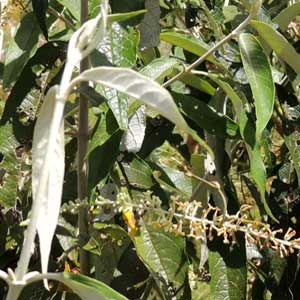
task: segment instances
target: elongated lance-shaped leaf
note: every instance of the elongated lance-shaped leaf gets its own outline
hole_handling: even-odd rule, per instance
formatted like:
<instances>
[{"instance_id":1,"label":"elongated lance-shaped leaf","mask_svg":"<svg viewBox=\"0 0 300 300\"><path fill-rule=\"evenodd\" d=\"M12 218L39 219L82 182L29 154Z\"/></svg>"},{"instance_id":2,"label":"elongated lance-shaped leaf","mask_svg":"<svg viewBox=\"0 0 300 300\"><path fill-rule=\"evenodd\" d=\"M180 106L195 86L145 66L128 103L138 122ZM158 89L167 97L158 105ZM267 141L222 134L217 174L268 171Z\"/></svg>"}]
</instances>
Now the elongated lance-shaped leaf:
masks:
<instances>
[{"instance_id":1,"label":"elongated lance-shaped leaf","mask_svg":"<svg viewBox=\"0 0 300 300\"><path fill-rule=\"evenodd\" d=\"M96 280L92 278L78 274L68 273L48 273L48 279L60 281L66 285L83 300L124 300L128 300L126 297L111 288L102 282Z\"/></svg>"},{"instance_id":2,"label":"elongated lance-shaped leaf","mask_svg":"<svg viewBox=\"0 0 300 300\"><path fill-rule=\"evenodd\" d=\"M270 25L263 22L256 21L252 20L251 24L256 30L264 41L271 47L278 56L280 58L284 61L298 74L300 73L300 56L296 50L290 42L280 33L271 27Z\"/></svg>"},{"instance_id":3,"label":"elongated lance-shaped leaf","mask_svg":"<svg viewBox=\"0 0 300 300\"><path fill-rule=\"evenodd\" d=\"M299 2L290 5L284 9L280 11L272 21L277 23L279 26L282 32L286 31L287 28L291 21L300 14L300 4Z\"/></svg>"},{"instance_id":4,"label":"elongated lance-shaped leaf","mask_svg":"<svg viewBox=\"0 0 300 300\"><path fill-rule=\"evenodd\" d=\"M32 182L33 204L32 210L36 211L38 215L32 215L32 218L37 218L37 231L39 236L40 244L42 272L47 273L48 259L50 253L52 240L55 230L58 218L61 201L62 190L64 174L64 128L62 114L63 113L64 101L57 99L58 87L54 86L48 91L38 117L35 127L33 139L32 154Z\"/></svg>"},{"instance_id":5,"label":"elongated lance-shaped leaf","mask_svg":"<svg viewBox=\"0 0 300 300\"><path fill-rule=\"evenodd\" d=\"M112 88L129 96L139 100L143 103L148 105L172 122L181 129L193 136L194 139L207 149L213 158L215 156L209 146L196 134L196 132L189 127L179 111L169 92L158 84L158 83L130 69L109 67L98 67L93 69L85 71L71 82L69 89L73 89L74 86L83 81L92 81L107 87Z\"/></svg>"},{"instance_id":6,"label":"elongated lance-shaped leaf","mask_svg":"<svg viewBox=\"0 0 300 300\"><path fill-rule=\"evenodd\" d=\"M246 73L249 80L250 86L253 94L256 111L256 138L259 140L264 129L272 116L275 98L275 88L270 65L262 47L256 38L251 34L244 33L239 36L239 42L243 64Z\"/></svg>"}]
</instances>

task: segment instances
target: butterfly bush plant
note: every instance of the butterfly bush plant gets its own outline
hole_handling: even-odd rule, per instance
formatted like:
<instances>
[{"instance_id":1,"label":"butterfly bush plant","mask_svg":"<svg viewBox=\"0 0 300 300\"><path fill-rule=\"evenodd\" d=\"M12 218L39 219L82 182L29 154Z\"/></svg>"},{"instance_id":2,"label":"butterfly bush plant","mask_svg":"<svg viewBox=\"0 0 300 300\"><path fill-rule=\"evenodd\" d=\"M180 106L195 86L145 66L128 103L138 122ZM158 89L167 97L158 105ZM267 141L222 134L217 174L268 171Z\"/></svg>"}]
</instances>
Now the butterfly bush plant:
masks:
<instances>
[{"instance_id":1,"label":"butterfly bush plant","mask_svg":"<svg viewBox=\"0 0 300 300\"><path fill-rule=\"evenodd\" d=\"M259 1L163 1L88 1L89 19L80 26L80 1L61 1L32 1L32 10L28 1L8 1L1 9L1 48L6 49L2 78L1 99L6 97L0 122L1 185L0 198L3 235L0 239L0 274L3 299L73 299L78 296L82 299L183 299L278 299L292 293L298 295L293 282L297 282L297 274L288 284L289 262L298 265L296 254L300 247L297 216L289 217L296 210L299 197L294 186L299 178L298 133L293 129L300 114L298 107L282 101L279 87L287 84L294 99L298 97L300 65L296 48L297 34L296 21L291 22L300 10L299 4L272 4ZM76 141L84 138L89 141L84 157L75 157L78 150ZM85 183L75 176L82 159L86 164ZM79 99L88 104L89 119L82 120ZM289 192L278 194L278 180L289 187ZM84 186L86 197L77 196L78 185ZM86 122L87 137L80 132L82 122ZM81 68L80 64L88 59L92 67ZM15 32L9 32L7 24L14 26L19 23ZM2 37L14 35L8 43ZM9 264L4 263L5 257L10 257ZM82 221L80 211L87 215ZM40 29L44 34L41 42Z\"/></svg>"}]
</instances>

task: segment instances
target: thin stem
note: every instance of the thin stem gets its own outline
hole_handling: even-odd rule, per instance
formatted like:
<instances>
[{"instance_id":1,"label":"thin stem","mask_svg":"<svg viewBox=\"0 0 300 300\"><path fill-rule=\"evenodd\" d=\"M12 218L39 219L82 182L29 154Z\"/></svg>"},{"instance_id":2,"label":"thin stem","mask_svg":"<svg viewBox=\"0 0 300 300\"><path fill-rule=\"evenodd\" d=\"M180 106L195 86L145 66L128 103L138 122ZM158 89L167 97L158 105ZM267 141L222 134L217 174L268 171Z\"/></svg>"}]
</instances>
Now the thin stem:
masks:
<instances>
[{"instance_id":1,"label":"thin stem","mask_svg":"<svg viewBox=\"0 0 300 300\"><path fill-rule=\"evenodd\" d=\"M193 63L185 69L185 72L181 72L176 75L163 84L163 87L167 87L172 83L179 79L185 74L191 72L191 71L202 63L210 56L221 47L237 35L237 33L246 27L253 17L253 15L249 15L238 27L229 34L226 36L221 40L213 47L200 57Z\"/></svg>"},{"instance_id":2,"label":"thin stem","mask_svg":"<svg viewBox=\"0 0 300 300\"><path fill-rule=\"evenodd\" d=\"M64 15L55 10L53 7L49 6L47 10L47 11L53 15L57 18L61 20L70 28L74 31L76 30L76 27L68 20L64 17Z\"/></svg>"},{"instance_id":3,"label":"thin stem","mask_svg":"<svg viewBox=\"0 0 300 300\"><path fill-rule=\"evenodd\" d=\"M78 141L78 168L77 172L78 184L78 196L80 201L83 202L87 198L88 194L87 161L85 160L85 156L87 151L89 138L88 121L88 102L83 95L80 95L79 112L79 118ZM88 235L88 212L86 206L82 205L79 210L78 217L79 236L81 248L80 249L80 265L81 273L85 275L90 275L90 267L89 256L88 252L83 249L82 246L85 242L86 238ZM88 0L81 0L81 25L87 21L88 17ZM89 67L89 57L83 59L80 65L80 72L86 71Z\"/></svg>"}]
</instances>

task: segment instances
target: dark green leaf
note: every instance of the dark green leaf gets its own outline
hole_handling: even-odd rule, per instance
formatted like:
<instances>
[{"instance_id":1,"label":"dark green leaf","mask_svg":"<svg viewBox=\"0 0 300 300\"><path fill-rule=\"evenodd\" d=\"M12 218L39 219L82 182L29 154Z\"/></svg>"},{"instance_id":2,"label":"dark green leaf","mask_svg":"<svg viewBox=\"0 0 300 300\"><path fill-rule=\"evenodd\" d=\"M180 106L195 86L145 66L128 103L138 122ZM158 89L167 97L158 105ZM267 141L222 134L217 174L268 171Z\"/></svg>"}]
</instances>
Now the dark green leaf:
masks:
<instances>
[{"instance_id":1,"label":"dark green leaf","mask_svg":"<svg viewBox=\"0 0 300 300\"><path fill-rule=\"evenodd\" d=\"M7 52L5 63L3 78L3 83L4 87L7 87L14 81L18 78L28 60L35 52L37 48L37 44L40 31L40 29L36 21L35 13L29 13L23 17L15 35L14 39L10 41Z\"/></svg>"},{"instance_id":2,"label":"dark green leaf","mask_svg":"<svg viewBox=\"0 0 300 300\"><path fill-rule=\"evenodd\" d=\"M126 231L121 227L117 225L111 224L109 225L101 223L94 223L94 229L91 234L91 237L89 241L83 248L95 254L94 261L95 259L95 273L96 279L101 281L107 284L110 284L113 278L114 272L119 262L120 257L129 245L130 243L130 239Z\"/></svg>"},{"instance_id":3,"label":"dark green leaf","mask_svg":"<svg viewBox=\"0 0 300 300\"><path fill-rule=\"evenodd\" d=\"M277 222L277 221L269 207L266 197L266 171L264 163L262 159L261 151L260 150L260 146L261 140L257 140L255 136L255 127L254 123L248 115L244 111L241 116L240 123L240 131L246 146L247 151L249 156L250 164L250 173L258 188L263 205L266 212L273 220Z\"/></svg>"},{"instance_id":4,"label":"dark green leaf","mask_svg":"<svg viewBox=\"0 0 300 300\"><path fill-rule=\"evenodd\" d=\"M122 163L122 166L125 172L125 173L130 185L134 187L142 188L147 189L151 188L154 184L152 177L152 171L148 164L144 161L143 160L136 157L129 163Z\"/></svg>"},{"instance_id":5,"label":"dark green leaf","mask_svg":"<svg viewBox=\"0 0 300 300\"><path fill-rule=\"evenodd\" d=\"M108 174L115 162L119 153L119 147L122 135L122 131L117 131L102 145L100 147L96 147L89 155L89 173L88 177L89 189L90 193L96 185L104 183L108 175Z\"/></svg>"},{"instance_id":6,"label":"dark green leaf","mask_svg":"<svg viewBox=\"0 0 300 300\"><path fill-rule=\"evenodd\" d=\"M195 122L199 127L204 129L208 131L209 133L224 137L235 137L238 132L238 126L235 122L225 115L220 114L211 107L203 102L193 97L181 94L177 94L173 93L174 99L181 110L187 117Z\"/></svg>"},{"instance_id":7,"label":"dark green leaf","mask_svg":"<svg viewBox=\"0 0 300 300\"><path fill-rule=\"evenodd\" d=\"M184 286L187 279L188 264L185 252L185 239L169 232L165 231L163 228L159 229L155 228L147 222L143 222L139 234L135 236L135 243L138 255L148 268L154 277L161 285L166 299L176 299L189 300L188 296L184 294L185 287Z\"/></svg>"},{"instance_id":8,"label":"dark green leaf","mask_svg":"<svg viewBox=\"0 0 300 300\"><path fill-rule=\"evenodd\" d=\"M40 27L46 39L48 40L48 29L46 23L46 13L48 6L48 0L32 0L32 5L33 9L38 21Z\"/></svg>"},{"instance_id":9,"label":"dark green leaf","mask_svg":"<svg viewBox=\"0 0 300 300\"><path fill-rule=\"evenodd\" d=\"M100 147L101 146L118 130L118 125L111 111L112 110L108 110L106 114L103 114L101 118L100 118L95 126L93 134L89 144L88 150L86 155L88 156L96 147Z\"/></svg>"},{"instance_id":10,"label":"dark green leaf","mask_svg":"<svg viewBox=\"0 0 300 300\"><path fill-rule=\"evenodd\" d=\"M37 83L36 83L38 75L34 71L34 69L37 65L43 71L49 70L49 66L54 66L54 62L59 58L63 61L65 57L65 48L66 44L63 42L49 42L38 49L35 55L30 59L21 73L10 94L5 104L4 112L3 112L0 124L4 124L11 121L13 125L13 131L15 136L19 142L24 143L32 138L33 125L31 120L30 124L23 124L20 120L20 115L18 109L30 91L37 87Z\"/></svg>"},{"instance_id":11,"label":"dark green leaf","mask_svg":"<svg viewBox=\"0 0 300 300\"><path fill-rule=\"evenodd\" d=\"M218 240L209 244L209 269L211 276L211 280L210 284L214 300L246 300L247 282L247 276L246 257L244 244L228 245L224 244L223 241Z\"/></svg>"},{"instance_id":12,"label":"dark green leaf","mask_svg":"<svg viewBox=\"0 0 300 300\"><path fill-rule=\"evenodd\" d=\"M110 4L112 11L113 14L120 13L125 13L141 10L145 9L144 0L134 0L128 1L110 0ZM131 26L135 26L139 24L142 20L144 16L137 16L135 17L130 19L126 21L123 21L122 24L124 27Z\"/></svg>"}]
</instances>

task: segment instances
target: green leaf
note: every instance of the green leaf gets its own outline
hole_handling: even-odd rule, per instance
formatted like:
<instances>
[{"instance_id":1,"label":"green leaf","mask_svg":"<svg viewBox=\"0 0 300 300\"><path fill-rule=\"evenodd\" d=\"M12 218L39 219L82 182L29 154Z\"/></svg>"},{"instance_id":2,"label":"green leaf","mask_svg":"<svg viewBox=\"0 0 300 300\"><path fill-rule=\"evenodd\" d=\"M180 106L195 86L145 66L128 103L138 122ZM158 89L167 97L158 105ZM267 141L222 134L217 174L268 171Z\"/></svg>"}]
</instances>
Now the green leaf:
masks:
<instances>
[{"instance_id":1,"label":"green leaf","mask_svg":"<svg viewBox=\"0 0 300 300\"><path fill-rule=\"evenodd\" d=\"M174 187L174 185L168 177L163 170L161 171L155 171L153 172L153 176L155 180L160 186L163 189L170 193L176 193L176 194L181 196L184 200L185 199L189 198L190 194L186 194L183 190L177 189L179 188Z\"/></svg>"},{"instance_id":2,"label":"green leaf","mask_svg":"<svg viewBox=\"0 0 300 300\"><path fill-rule=\"evenodd\" d=\"M91 232L91 237L88 243L84 247L84 249L91 252L95 254L94 261L95 259L95 273L96 279L101 281L107 284L110 284L113 278L114 272L119 262L121 256L126 249L130 243L130 239L127 232L121 227L117 225L112 224L94 223L94 228Z\"/></svg>"},{"instance_id":3,"label":"green leaf","mask_svg":"<svg viewBox=\"0 0 300 300\"><path fill-rule=\"evenodd\" d=\"M281 31L285 31L290 23L295 17L299 16L300 10L300 3L295 3L291 5L281 11L273 20L273 22L276 22L280 27Z\"/></svg>"},{"instance_id":4,"label":"green leaf","mask_svg":"<svg viewBox=\"0 0 300 300\"><path fill-rule=\"evenodd\" d=\"M183 74L179 80L190 86L194 88L204 92L212 96L215 94L215 90L216 90L207 80L203 79L198 76L189 73Z\"/></svg>"},{"instance_id":5,"label":"green leaf","mask_svg":"<svg viewBox=\"0 0 300 300\"><path fill-rule=\"evenodd\" d=\"M114 22L120 22L125 21L129 19L145 13L147 11L145 10L137 10L139 11L134 11L123 13L119 13L108 15L108 24L112 24Z\"/></svg>"},{"instance_id":6,"label":"green leaf","mask_svg":"<svg viewBox=\"0 0 300 300\"><path fill-rule=\"evenodd\" d=\"M243 110L243 103L245 102L238 93L230 84L225 78L219 75L213 74L208 74L207 76L212 80L224 91L231 101L235 110L235 111L237 115L239 119Z\"/></svg>"},{"instance_id":7,"label":"green leaf","mask_svg":"<svg viewBox=\"0 0 300 300\"><path fill-rule=\"evenodd\" d=\"M248 78L253 95L256 111L256 139L260 139L263 131L268 123L271 117L272 116L275 98L275 88L270 65L262 47L256 38L250 34L244 33L239 36L239 42L243 65Z\"/></svg>"},{"instance_id":8,"label":"green leaf","mask_svg":"<svg viewBox=\"0 0 300 300\"><path fill-rule=\"evenodd\" d=\"M51 279L58 280L73 290L73 292L80 296L82 300L89 300L93 299L102 300L128 300L128 299L111 288L103 283L92 278L83 275L70 273L59 273L55 274L52 274Z\"/></svg>"},{"instance_id":9,"label":"green leaf","mask_svg":"<svg viewBox=\"0 0 300 300\"><path fill-rule=\"evenodd\" d=\"M298 186L300 186L300 133L297 131L295 131L290 134L285 136L284 139L285 139L285 143L287 147L288 148L292 158L293 165L296 171L298 179Z\"/></svg>"},{"instance_id":10,"label":"green leaf","mask_svg":"<svg viewBox=\"0 0 300 300\"><path fill-rule=\"evenodd\" d=\"M171 74L174 69L174 68L178 67L180 63L178 59L166 57L162 57L160 58L155 59L148 64L140 70L140 73L160 83L163 83L164 79Z\"/></svg>"},{"instance_id":11,"label":"green leaf","mask_svg":"<svg viewBox=\"0 0 300 300\"><path fill-rule=\"evenodd\" d=\"M32 6L35 13L41 29L46 39L48 40L48 29L46 23L46 13L48 6L48 0L32 0Z\"/></svg>"},{"instance_id":12,"label":"green leaf","mask_svg":"<svg viewBox=\"0 0 300 300\"><path fill-rule=\"evenodd\" d=\"M209 243L209 269L211 276L211 280L210 285L214 300L246 300L247 284L247 276L246 257L244 244L228 245L224 244L223 241L218 240L211 243Z\"/></svg>"},{"instance_id":13,"label":"green leaf","mask_svg":"<svg viewBox=\"0 0 300 300\"><path fill-rule=\"evenodd\" d=\"M20 143L24 144L32 140L33 124L33 119L29 118L29 122L25 124L20 120L21 118L19 111L25 101L27 102L28 98L36 99L32 103L32 104L37 102L37 98L41 97L40 93L37 94L37 90L36 88L38 79L40 75L35 72L34 73L35 67L44 72L49 72L49 69L57 71L56 66L52 69L51 66L54 66L57 59L64 60L65 56L64 50L66 45L64 42L57 42L53 43L49 42L38 49L33 57L28 62L19 76L10 93L8 98L5 103L5 107L1 119L1 124L12 123L15 136Z\"/></svg>"},{"instance_id":14,"label":"green leaf","mask_svg":"<svg viewBox=\"0 0 300 300\"><path fill-rule=\"evenodd\" d=\"M117 23L113 23L111 27L110 38L110 49L112 57L112 63L117 66L122 67L132 67L135 65L137 57L137 52L139 40L139 35L137 31L132 28L126 30Z\"/></svg>"},{"instance_id":15,"label":"green leaf","mask_svg":"<svg viewBox=\"0 0 300 300\"><path fill-rule=\"evenodd\" d=\"M70 12L76 19L78 22L80 19L80 0L58 0L58 2L62 4L65 8L67 8Z\"/></svg>"},{"instance_id":16,"label":"green leaf","mask_svg":"<svg viewBox=\"0 0 300 300\"><path fill-rule=\"evenodd\" d=\"M264 163L262 159L260 148L261 140L257 140L255 136L255 127L254 123L248 115L244 111L241 115L239 126L240 124L240 132L246 145L247 152L249 156L250 164L250 173L258 188L263 205L266 212L275 222L278 222L274 216L268 205L266 197L266 171Z\"/></svg>"},{"instance_id":17,"label":"green leaf","mask_svg":"<svg viewBox=\"0 0 300 300\"><path fill-rule=\"evenodd\" d=\"M112 89L105 89L105 90L104 94L107 100L107 102L115 117L118 123L118 126L123 130L127 130L128 126L128 100L129 100L127 96L116 91Z\"/></svg>"},{"instance_id":18,"label":"green leaf","mask_svg":"<svg viewBox=\"0 0 300 300\"><path fill-rule=\"evenodd\" d=\"M19 145L13 133L12 125L10 124L0 126L0 152L3 157L1 162L1 166L0 170L1 174L0 193L0 203L6 208L10 208L14 206L17 196L18 183L20 174L19 173L18 168L20 168L20 163L17 158L15 150Z\"/></svg>"},{"instance_id":19,"label":"green leaf","mask_svg":"<svg viewBox=\"0 0 300 300\"><path fill-rule=\"evenodd\" d=\"M176 148L172 146L166 141L164 144L152 151L148 159L151 161L151 166L154 171L153 174L154 179L158 182L163 189L169 192L172 192L181 195L182 198L187 199L191 196L192 186L192 181L182 170L182 163L184 162L184 158Z\"/></svg>"},{"instance_id":20,"label":"green leaf","mask_svg":"<svg viewBox=\"0 0 300 300\"><path fill-rule=\"evenodd\" d=\"M89 194L95 186L103 183L106 179L108 175L116 160L119 153L119 147L122 135L122 131L118 130L108 139L105 143L91 151L89 155L89 167L88 182Z\"/></svg>"},{"instance_id":21,"label":"green leaf","mask_svg":"<svg viewBox=\"0 0 300 300\"><path fill-rule=\"evenodd\" d=\"M173 93L174 99L180 109L188 118L192 120L201 128L205 129L210 133L216 135L224 137L230 137L232 138L236 136L238 132L238 125L231 119L225 115L219 113L211 107L205 103L201 101L196 98L182 94L177 94Z\"/></svg>"},{"instance_id":22,"label":"green leaf","mask_svg":"<svg viewBox=\"0 0 300 300\"><path fill-rule=\"evenodd\" d=\"M111 59L111 63L120 67L128 67L130 68L134 66L136 62L137 53L139 38L138 32L131 28L127 30L122 27L117 23L113 23L110 29L110 39L106 39L102 46L98 49L107 55ZM108 103L114 114L119 125L122 130L126 130L128 126L128 116L127 112L128 108L128 98L125 94L119 93L117 91L109 89L104 89L103 92L104 95L107 99Z\"/></svg>"},{"instance_id":23,"label":"green leaf","mask_svg":"<svg viewBox=\"0 0 300 300\"><path fill-rule=\"evenodd\" d=\"M154 227L146 222L143 221L139 234L135 236L135 244L138 255L148 268L156 280L161 284L163 292L167 299L189 299L184 297L184 285L187 278L188 266L185 250L185 239L176 235L166 231L162 228L158 229Z\"/></svg>"},{"instance_id":24,"label":"green leaf","mask_svg":"<svg viewBox=\"0 0 300 300\"><path fill-rule=\"evenodd\" d=\"M176 189L181 191L181 193L182 193L189 196L192 194L192 182L190 177L188 177L182 172L178 170L171 168L167 166L161 165L162 170L164 171L169 179L176 188Z\"/></svg>"},{"instance_id":25,"label":"green leaf","mask_svg":"<svg viewBox=\"0 0 300 300\"><path fill-rule=\"evenodd\" d=\"M117 123L113 115L111 110L108 110L107 113L103 114L95 126L93 134L89 144L86 156L88 156L94 149L103 145L119 128Z\"/></svg>"},{"instance_id":26,"label":"green leaf","mask_svg":"<svg viewBox=\"0 0 300 300\"><path fill-rule=\"evenodd\" d=\"M146 121L145 106L143 105L144 106L139 106L137 110L130 116L128 124L128 128L126 132L124 134L121 142L120 149L122 151L126 151L135 153L139 152L142 146L144 140L146 128Z\"/></svg>"},{"instance_id":27,"label":"green leaf","mask_svg":"<svg viewBox=\"0 0 300 300\"><path fill-rule=\"evenodd\" d=\"M154 184L152 177L152 170L146 162L136 157L129 163L122 163L123 168L130 185L134 187L146 189L150 189Z\"/></svg>"},{"instance_id":28,"label":"green leaf","mask_svg":"<svg viewBox=\"0 0 300 300\"><path fill-rule=\"evenodd\" d=\"M113 14L118 13L124 13L136 11L141 10L145 8L145 1L143 0L120 1L118 0L110 0L110 6ZM125 29L128 25L133 27L137 25L142 21L143 17L144 16L139 15L124 21L123 20L122 25Z\"/></svg>"},{"instance_id":29,"label":"green leaf","mask_svg":"<svg viewBox=\"0 0 300 300\"><path fill-rule=\"evenodd\" d=\"M291 44L284 36L274 29L269 25L265 23L252 20L251 24L257 31L262 38L274 51L278 56L280 58L283 60L298 74L300 73L300 56L295 49Z\"/></svg>"},{"instance_id":30,"label":"green leaf","mask_svg":"<svg viewBox=\"0 0 300 300\"><path fill-rule=\"evenodd\" d=\"M8 87L10 83L11 83L18 78L29 58L33 55L37 48L37 44L40 31L40 29L36 21L36 17L33 12L31 12L24 16L17 30L16 34L14 38L10 43L8 47L5 63L3 78L3 86Z\"/></svg>"},{"instance_id":31,"label":"green leaf","mask_svg":"<svg viewBox=\"0 0 300 300\"><path fill-rule=\"evenodd\" d=\"M199 39L193 37L189 35L184 34L175 32L164 32L160 34L160 39L171 44L182 48L198 56L201 56L207 52L210 48L209 46ZM212 56L208 56L207 60L213 63L217 63L216 59Z\"/></svg>"}]
</instances>

